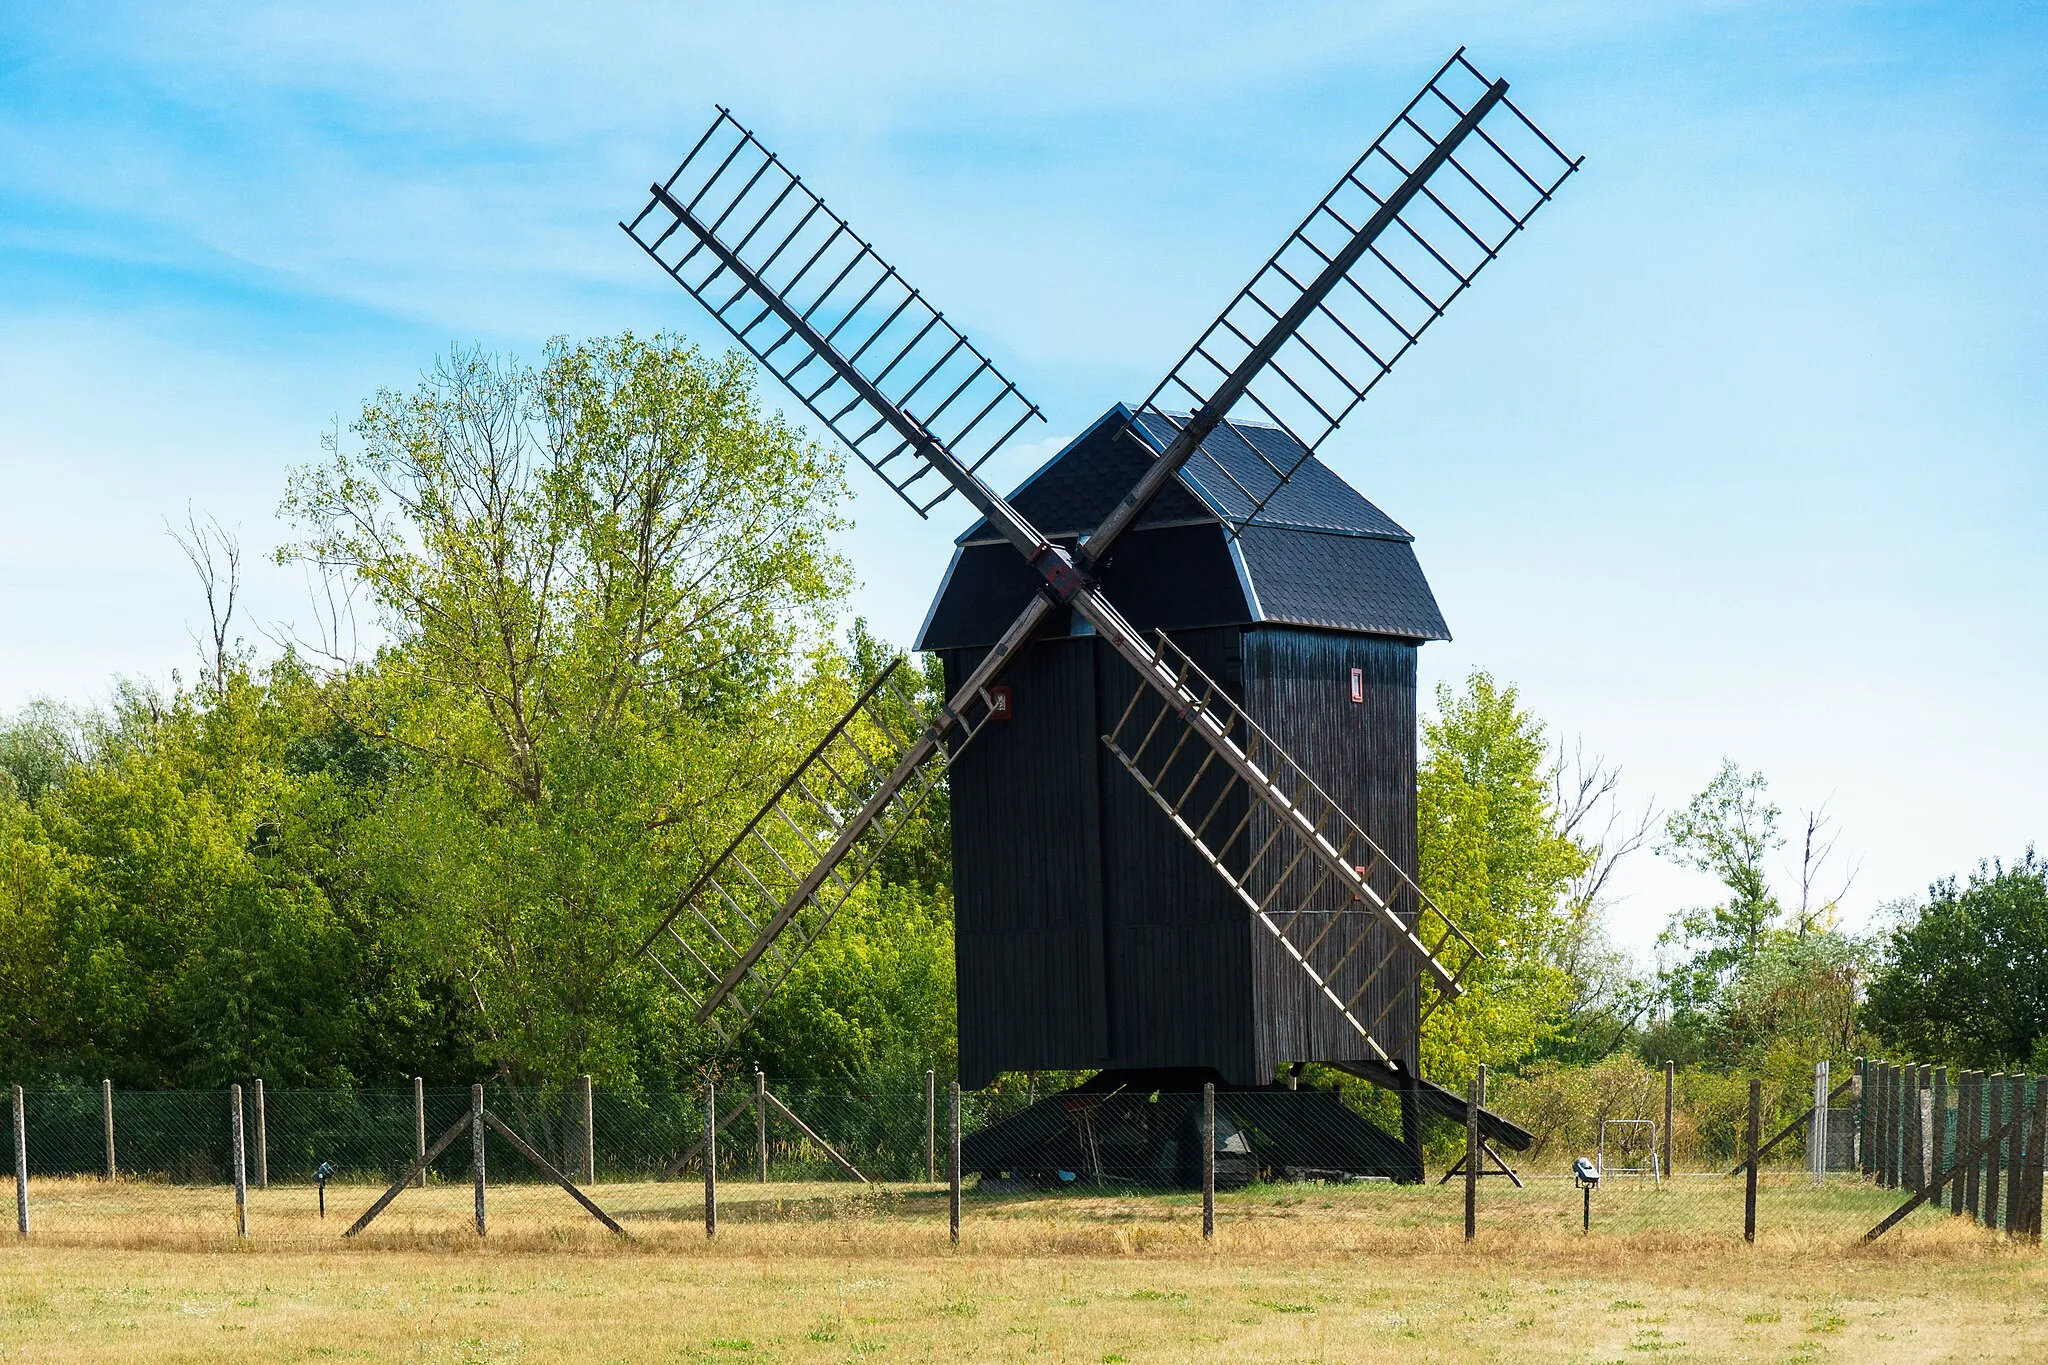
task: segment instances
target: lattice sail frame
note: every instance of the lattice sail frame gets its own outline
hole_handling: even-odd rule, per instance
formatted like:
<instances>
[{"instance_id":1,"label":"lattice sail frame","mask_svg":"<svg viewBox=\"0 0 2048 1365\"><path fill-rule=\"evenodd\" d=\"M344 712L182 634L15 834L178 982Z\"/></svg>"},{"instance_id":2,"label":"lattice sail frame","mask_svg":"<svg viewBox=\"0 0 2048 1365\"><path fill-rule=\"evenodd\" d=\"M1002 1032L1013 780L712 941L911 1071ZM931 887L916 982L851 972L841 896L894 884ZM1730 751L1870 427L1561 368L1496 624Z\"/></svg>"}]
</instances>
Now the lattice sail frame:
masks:
<instances>
[{"instance_id":1,"label":"lattice sail frame","mask_svg":"<svg viewBox=\"0 0 2048 1365\"><path fill-rule=\"evenodd\" d=\"M1504 82L1488 81L1458 50L1304 219L1140 406L1177 429L1209 401L1265 334L1375 216L1394 206L1390 223L1343 273L1343 285L1314 306L1237 399L1299 443L1300 457L1278 463L1224 417L1218 426L1251 452L1250 483L1200 449L1190 458L1205 488L1241 503L1228 518L1238 526L1259 516L1285 484L1578 166L1506 97ZM1395 196L1415 171L1429 168L1420 189L1395 205Z\"/></svg>"},{"instance_id":2,"label":"lattice sail frame","mask_svg":"<svg viewBox=\"0 0 2048 1365\"><path fill-rule=\"evenodd\" d=\"M1030 421L1044 421L1039 409L860 237L721 106L713 124L666 182L652 187L648 204L622 228L921 517L954 491L915 450L877 398L909 417L970 471L977 471ZM865 393L801 342L792 317L811 323L873 389Z\"/></svg>"},{"instance_id":3,"label":"lattice sail frame","mask_svg":"<svg viewBox=\"0 0 2048 1365\"><path fill-rule=\"evenodd\" d=\"M760 1014L870 870L942 785L945 771L989 718L986 704L952 730L949 744L925 746L933 714L904 689L905 658L897 656L873 679L722 853L703 872L644 941L639 949L728 1044ZM801 885L852 819L886 784L907 755L921 753L895 799L890 800L830 868L821 884L801 895ZM737 1020L719 1014L711 997L722 989Z\"/></svg>"},{"instance_id":4,"label":"lattice sail frame","mask_svg":"<svg viewBox=\"0 0 2048 1365\"><path fill-rule=\"evenodd\" d=\"M1137 688L1103 742L1381 1062L1398 1060L1379 1041L1380 1028L1405 1000L1408 986L1418 976L1427 989L1418 1005L1420 1021L1461 991L1464 979L1484 954L1422 889L1228 694L1165 635L1156 633L1156 656L1173 671L1183 700L1176 708L1151 689ZM1217 763L1214 745L1193 740L1206 724L1284 795L1292 818L1274 819L1272 803L1251 799L1244 779ZM1332 862L1355 868L1359 884L1346 887L1333 875ZM1353 960L1375 940L1384 946L1376 958ZM1368 922L1379 931L1330 936L1346 925L1362 931ZM1378 1009L1364 1008L1378 985Z\"/></svg>"}]
</instances>

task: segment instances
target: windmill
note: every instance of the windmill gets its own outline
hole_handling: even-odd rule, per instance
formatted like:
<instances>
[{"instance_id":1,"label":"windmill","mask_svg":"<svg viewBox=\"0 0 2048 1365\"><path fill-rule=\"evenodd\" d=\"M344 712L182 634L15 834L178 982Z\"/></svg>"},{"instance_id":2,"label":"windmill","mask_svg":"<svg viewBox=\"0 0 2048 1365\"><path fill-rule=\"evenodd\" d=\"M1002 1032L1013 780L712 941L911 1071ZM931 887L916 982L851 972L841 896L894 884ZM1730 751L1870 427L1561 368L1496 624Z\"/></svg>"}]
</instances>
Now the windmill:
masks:
<instances>
[{"instance_id":1,"label":"windmill","mask_svg":"<svg viewBox=\"0 0 2048 1365\"><path fill-rule=\"evenodd\" d=\"M1187 476L1229 492L1231 535L1261 526L1332 433L1578 166L1458 50L1423 86L1138 407L1117 410L1108 432L1136 477L1087 535L1049 535L981 479L983 466L1041 413L996 366L726 109L623 230L921 517L958 492L1035 591L931 715L914 706L898 661L879 673L646 939L639 950L728 1043L756 1018L865 875L982 733L1012 714L1006 675L1049 625L1089 634L1130 673L1130 701L1100 742L1151 801L1158 826L1195 853L1343 1044L1336 1059L1398 1074L1429 1011L1460 994L1480 950L1415 884L1411 849L1389 854L1221 683L1165 633L1142 634L1102 592L1112 551Z\"/></svg>"}]
</instances>

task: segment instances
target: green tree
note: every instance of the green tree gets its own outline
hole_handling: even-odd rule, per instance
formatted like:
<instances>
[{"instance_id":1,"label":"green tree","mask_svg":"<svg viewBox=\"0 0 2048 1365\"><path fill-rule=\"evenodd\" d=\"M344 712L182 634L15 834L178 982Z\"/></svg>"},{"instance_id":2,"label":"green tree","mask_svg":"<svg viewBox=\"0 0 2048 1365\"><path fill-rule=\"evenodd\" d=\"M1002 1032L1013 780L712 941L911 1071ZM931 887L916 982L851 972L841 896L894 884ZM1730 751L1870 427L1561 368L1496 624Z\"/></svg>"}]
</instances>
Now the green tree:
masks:
<instances>
[{"instance_id":1,"label":"green tree","mask_svg":"<svg viewBox=\"0 0 2048 1365\"><path fill-rule=\"evenodd\" d=\"M468 998L481 1058L508 1077L549 1082L586 1070L617 1086L636 1083L656 1053L683 1064L694 1040L677 1001L628 958L691 874L747 816L850 689L823 631L849 580L830 543L844 486L838 460L759 407L744 359L709 360L676 340L626 336L574 345L554 342L539 368L458 352L411 393L380 392L324 464L296 472L284 510L308 535L287 552L348 576L374 600L390 641L371 668L352 669L339 715L353 731L412 755L355 847L359 872L381 895L414 908L421 946Z\"/></svg>"},{"instance_id":2,"label":"green tree","mask_svg":"<svg viewBox=\"0 0 2048 1365\"><path fill-rule=\"evenodd\" d=\"M1682 809L1668 816L1658 852L1673 862L1716 877L1727 891L1727 899L1713 906L1679 912L1660 938L1660 945L1682 956L1666 977L1673 1006L1680 1011L1709 1009L1719 988L1755 958L1783 912L1769 886L1764 859L1785 842L1777 827L1782 811L1768 799L1768 783L1761 773L1744 774L1732 760L1725 760L1715 778Z\"/></svg>"},{"instance_id":3,"label":"green tree","mask_svg":"<svg viewBox=\"0 0 2048 1365\"><path fill-rule=\"evenodd\" d=\"M1911 1055L1977 1069L2048 1067L2048 867L2031 848L2014 864L1982 863L1963 885L1952 878L1931 887L1928 903L1909 915L1888 937L1881 966L1869 986L1863 1014L1867 1025L1885 1044Z\"/></svg>"},{"instance_id":4,"label":"green tree","mask_svg":"<svg viewBox=\"0 0 2048 1365\"><path fill-rule=\"evenodd\" d=\"M1425 724L1418 787L1421 885L1425 891L1487 954L1467 983L1468 993L1433 1014L1422 1047L1424 1072L1459 1081L1481 1062L1499 1066L1519 1062L1556 1031L1571 993L1571 980L1557 964L1560 941L1571 925L1565 894L1589 863L1588 855L1561 830L1549 776L1545 726L1521 705L1516 688L1500 686L1485 672L1474 672L1461 693L1439 684L1437 715Z\"/></svg>"}]
</instances>

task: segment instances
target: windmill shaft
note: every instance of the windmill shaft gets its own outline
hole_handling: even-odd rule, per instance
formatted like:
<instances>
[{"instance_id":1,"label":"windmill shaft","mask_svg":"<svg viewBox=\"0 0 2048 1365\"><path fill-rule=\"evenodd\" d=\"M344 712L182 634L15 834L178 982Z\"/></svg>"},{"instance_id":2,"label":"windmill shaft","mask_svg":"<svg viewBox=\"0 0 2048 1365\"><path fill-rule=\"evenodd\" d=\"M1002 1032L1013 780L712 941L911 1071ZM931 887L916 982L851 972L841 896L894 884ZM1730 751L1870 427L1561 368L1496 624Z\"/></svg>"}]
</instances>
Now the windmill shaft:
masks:
<instances>
[{"instance_id":1,"label":"windmill shaft","mask_svg":"<svg viewBox=\"0 0 2048 1365\"><path fill-rule=\"evenodd\" d=\"M1454 152L1508 91L1507 81L1498 78L1336 255L1186 423L1140 481L1085 542L1081 561L1084 571L1099 562L1217 426L1290 336L1294 335Z\"/></svg>"}]
</instances>

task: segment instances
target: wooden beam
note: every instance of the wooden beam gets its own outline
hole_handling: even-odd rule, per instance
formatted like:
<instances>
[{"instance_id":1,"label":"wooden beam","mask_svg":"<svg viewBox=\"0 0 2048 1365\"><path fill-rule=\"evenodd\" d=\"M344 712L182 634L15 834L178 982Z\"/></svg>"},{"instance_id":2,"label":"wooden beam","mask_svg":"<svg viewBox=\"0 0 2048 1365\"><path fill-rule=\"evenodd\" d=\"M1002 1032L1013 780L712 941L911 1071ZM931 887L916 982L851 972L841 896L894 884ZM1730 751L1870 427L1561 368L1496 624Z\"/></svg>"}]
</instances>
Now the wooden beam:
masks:
<instances>
[{"instance_id":1,"label":"wooden beam","mask_svg":"<svg viewBox=\"0 0 2048 1365\"><path fill-rule=\"evenodd\" d=\"M805 1123L778 1098L771 1093L763 1091L764 1096L770 1104L810 1140L815 1143L834 1161L862 1183L871 1183L868 1178Z\"/></svg>"},{"instance_id":2,"label":"wooden beam","mask_svg":"<svg viewBox=\"0 0 2048 1365\"><path fill-rule=\"evenodd\" d=\"M630 1237L625 1230L513 1130L494 1114L486 1110L483 1116L486 1123L497 1131L534 1165L556 1183L608 1229L622 1238Z\"/></svg>"},{"instance_id":3,"label":"wooden beam","mask_svg":"<svg viewBox=\"0 0 2048 1365\"><path fill-rule=\"evenodd\" d=\"M427 1169L470 1124L471 1117L466 1111L433 1145L420 1154L391 1187L344 1233L343 1237L352 1237L362 1230L390 1204L416 1176Z\"/></svg>"}]
</instances>

